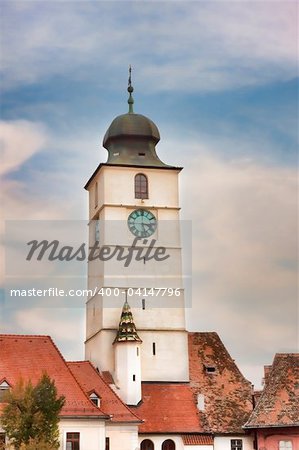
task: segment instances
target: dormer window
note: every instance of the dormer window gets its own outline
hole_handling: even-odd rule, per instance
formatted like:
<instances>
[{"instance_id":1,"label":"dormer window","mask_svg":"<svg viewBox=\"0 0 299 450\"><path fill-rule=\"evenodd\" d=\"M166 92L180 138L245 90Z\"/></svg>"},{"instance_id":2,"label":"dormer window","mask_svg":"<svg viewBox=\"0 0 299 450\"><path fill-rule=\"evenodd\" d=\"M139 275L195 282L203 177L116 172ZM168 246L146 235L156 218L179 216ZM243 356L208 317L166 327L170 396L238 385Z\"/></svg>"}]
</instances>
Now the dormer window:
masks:
<instances>
[{"instance_id":1,"label":"dormer window","mask_svg":"<svg viewBox=\"0 0 299 450\"><path fill-rule=\"evenodd\" d=\"M10 385L8 384L6 380L3 380L0 384L0 402L2 402L5 395L8 391L10 389Z\"/></svg>"},{"instance_id":2,"label":"dormer window","mask_svg":"<svg viewBox=\"0 0 299 450\"><path fill-rule=\"evenodd\" d=\"M205 368L206 373L211 374L215 373L216 371L216 367L211 365L206 365Z\"/></svg>"},{"instance_id":3,"label":"dormer window","mask_svg":"<svg viewBox=\"0 0 299 450\"><path fill-rule=\"evenodd\" d=\"M92 393L91 393L89 397L92 402L93 403L98 407L100 407L100 397L94 392Z\"/></svg>"},{"instance_id":4,"label":"dormer window","mask_svg":"<svg viewBox=\"0 0 299 450\"><path fill-rule=\"evenodd\" d=\"M148 199L148 180L145 174L140 173L135 176L135 198L140 199Z\"/></svg>"}]
</instances>

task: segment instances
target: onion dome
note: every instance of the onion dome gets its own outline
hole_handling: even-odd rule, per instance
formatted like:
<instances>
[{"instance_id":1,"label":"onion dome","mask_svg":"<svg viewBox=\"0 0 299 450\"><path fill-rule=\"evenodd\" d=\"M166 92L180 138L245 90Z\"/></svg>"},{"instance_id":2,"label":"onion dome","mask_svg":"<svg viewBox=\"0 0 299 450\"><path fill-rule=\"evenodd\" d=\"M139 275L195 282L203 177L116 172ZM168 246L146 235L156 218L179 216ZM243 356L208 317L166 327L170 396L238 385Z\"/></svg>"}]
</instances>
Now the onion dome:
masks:
<instances>
[{"instance_id":1,"label":"onion dome","mask_svg":"<svg viewBox=\"0 0 299 450\"><path fill-rule=\"evenodd\" d=\"M142 137L151 140L156 144L160 141L160 135L157 126L150 119L143 115L128 112L130 113L120 115L113 120L106 133L103 141L103 145L109 152L109 143L115 139L130 137Z\"/></svg>"},{"instance_id":2,"label":"onion dome","mask_svg":"<svg viewBox=\"0 0 299 450\"><path fill-rule=\"evenodd\" d=\"M119 328L113 344L119 342L142 342L140 338L137 333L136 327L134 323L133 316L129 305L126 299L123 307L121 315L119 324Z\"/></svg>"},{"instance_id":3,"label":"onion dome","mask_svg":"<svg viewBox=\"0 0 299 450\"><path fill-rule=\"evenodd\" d=\"M134 90L131 81L131 66L130 71L128 87L129 98L128 99L129 109L128 113L117 116L112 122L105 135L103 141L103 145L108 151L108 158L107 163L113 164L155 166L167 166L157 157L155 146L159 142L160 138L159 130L152 120L143 115L134 113L133 108L134 101L132 94Z\"/></svg>"}]
</instances>

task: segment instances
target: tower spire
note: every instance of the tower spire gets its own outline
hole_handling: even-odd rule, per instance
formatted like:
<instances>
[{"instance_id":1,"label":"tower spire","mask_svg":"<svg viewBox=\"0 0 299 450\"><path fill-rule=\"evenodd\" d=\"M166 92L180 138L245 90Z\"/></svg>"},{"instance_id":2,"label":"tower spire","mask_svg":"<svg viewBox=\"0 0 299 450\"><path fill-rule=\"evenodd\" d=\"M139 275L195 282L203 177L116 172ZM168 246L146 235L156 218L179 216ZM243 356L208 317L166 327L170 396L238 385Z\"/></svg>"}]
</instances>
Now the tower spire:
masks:
<instances>
[{"instance_id":1,"label":"tower spire","mask_svg":"<svg viewBox=\"0 0 299 450\"><path fill-rule=\"evenodd\" d=\"M129 72L128 87L127 89L129 93L128 103L129 105L129 113L134 113L133 108L134 100L132 96L134 89L132 85L131 78L132 68L130 64L129 68Z\"/></svg>"},{"instance_id":2,"label":"tower spire","mask_svg":"<svg viewBox=\"0 0 299 450\"><path fill-rule=\"evenodd\" d=\"M114 343L119 342L126 342L130 341L141 342L141 340L137 333L137 332L133 317L130 307L127 300L127 290L126 292L126 296L121 315L119 324L119 328L117 334L115 338Z\"/></svg>"}]
</instances>

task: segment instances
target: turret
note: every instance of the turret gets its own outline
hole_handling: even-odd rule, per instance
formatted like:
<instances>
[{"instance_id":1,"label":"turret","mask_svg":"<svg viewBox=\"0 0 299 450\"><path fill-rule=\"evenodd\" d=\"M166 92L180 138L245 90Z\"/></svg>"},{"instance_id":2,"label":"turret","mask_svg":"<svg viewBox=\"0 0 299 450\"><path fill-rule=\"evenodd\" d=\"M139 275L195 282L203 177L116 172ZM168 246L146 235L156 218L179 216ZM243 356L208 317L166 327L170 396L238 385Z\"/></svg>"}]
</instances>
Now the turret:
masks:
<instances>
[{"instance_id":1,"label":"turret","mask_svg":"<svg viewBox=\"0 0 299 450\"><path fill-rule=\"evenodd\" d=\"M120 319L118 332L113 343L115 354L115 383L119 390L118 394L127 405L137 405L141 399L141 360L140 355L142 342L137 333L136 327L134 323L133 316L129 305L126 299L123 307Z\"/></svg>"}]
</instances>

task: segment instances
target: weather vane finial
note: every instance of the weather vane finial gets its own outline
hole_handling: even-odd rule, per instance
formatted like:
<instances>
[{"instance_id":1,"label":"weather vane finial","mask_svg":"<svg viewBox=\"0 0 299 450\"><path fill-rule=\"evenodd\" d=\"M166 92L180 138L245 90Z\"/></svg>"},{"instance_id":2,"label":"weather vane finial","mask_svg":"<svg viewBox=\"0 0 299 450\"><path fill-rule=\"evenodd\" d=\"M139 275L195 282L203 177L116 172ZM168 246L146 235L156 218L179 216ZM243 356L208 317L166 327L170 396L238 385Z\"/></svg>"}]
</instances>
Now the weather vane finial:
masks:
<instances>
[{"instance_id":1,"label":"weather vane finial","mask_svg":"<svg viewBox=\"0 0 299 450\"><path fill-rule=\"evenodd\" d=\"M133 87L131 83L131 78L132 68L130 64L129 68L129 72L128 87L127 89L129 93L129 97L128 101L129 107L129 113L133 113L133 108L134 100L132 96L132 92L134 91Z\"/></svg>"}]
</instances>

